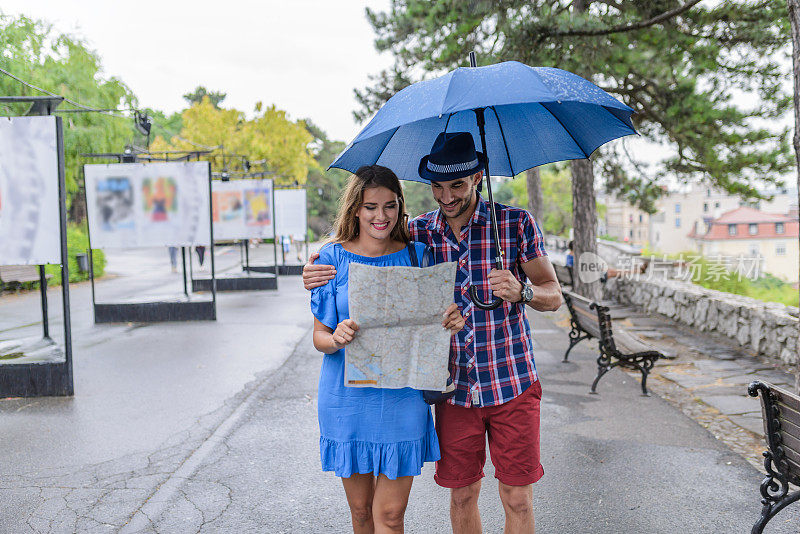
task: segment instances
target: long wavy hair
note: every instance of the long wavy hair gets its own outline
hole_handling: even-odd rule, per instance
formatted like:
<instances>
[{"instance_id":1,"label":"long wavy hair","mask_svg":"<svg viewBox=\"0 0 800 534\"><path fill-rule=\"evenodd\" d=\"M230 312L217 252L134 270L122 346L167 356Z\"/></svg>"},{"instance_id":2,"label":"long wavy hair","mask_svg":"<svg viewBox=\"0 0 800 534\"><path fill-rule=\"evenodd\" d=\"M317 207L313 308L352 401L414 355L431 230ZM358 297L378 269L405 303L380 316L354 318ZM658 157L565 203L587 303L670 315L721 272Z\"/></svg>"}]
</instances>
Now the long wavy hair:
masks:
<instances>
[{"instance_id":1,"label":"long wavy hair","mask_svg":"<svg viewBox=\"0 0 800 534\"><path fill-rule=\"evenodd\" d=\"M329 242L336 243L343 243L355 239L359 234L360 229L357 214L362 204L365 190L374 187L385 187L395 193L398 199L398 219L390 234L390 238L396 241L407 243L411 240L407 222L408 216L405 210L405 204L402 187L398 178L390 169L379 165L361 166L349 179L347 186L340 196L339 203L339 209L334 224L333 232Z\"/></svg>"}]
</instances>

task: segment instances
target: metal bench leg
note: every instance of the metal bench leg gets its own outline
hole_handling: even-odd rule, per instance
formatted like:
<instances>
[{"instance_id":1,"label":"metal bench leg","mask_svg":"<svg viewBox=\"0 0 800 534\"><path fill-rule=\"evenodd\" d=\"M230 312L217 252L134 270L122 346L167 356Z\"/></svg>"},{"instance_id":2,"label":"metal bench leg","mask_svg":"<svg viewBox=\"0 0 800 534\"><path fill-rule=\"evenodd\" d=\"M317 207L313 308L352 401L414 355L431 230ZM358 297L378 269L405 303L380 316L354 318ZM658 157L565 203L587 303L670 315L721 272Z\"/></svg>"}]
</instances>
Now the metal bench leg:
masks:
<instances>
[{"instance_id":1,"label":"metal bench leg","mask_svg":"<svg viewBox=\"0 0 800 534\"><path fill-rule=\"evenodd\" d=\"M592 337L588 335L581 335L579 330L574 327L569 333L570 341L570 345L565 354L563 358L562 363L568 361L568 356L573 347L583 340Z\"/></svg>"},{"instance_id":2,"label":"metal bench leg","mask_svg":"<svg viewBox=\"0 0 800 534\"><path fill-rule=\"evenodd\" d=\"M631 361L632 365L641 372L642 376L641 384L642 396L650 396L646 386L648 376L650 371L654 366L655 362L658 358L658 356L645 356Z\"/></svg>"},{"instance_id":3,"label":"metal bench leg","mask_svg":"<svg viewBox=\"0 0 800 534\"><path fill-rule=\"evenodd\" d=\"M598 383L603 376L614 367L619 364L617 363L619 362L611 363L611 357L603 352L602 351L597 360L598 366L598 373L593 382L591 388L591 393L596 395L596 388Z\"/></svg>"},{"instance_id":4,"label":"metal bench leg","mask_svg":"<svg viewBox=\"0 0 800 534\"><path fill-rule=\"evenodd\" d=\"M650 396L646 386L647 379L649 374L649 370L641 369L642 375L642 379L641 384L642 392L642 396L646 396L648 397Z\"/></svg>"},{"instance_id":5,"label":"metal bench leg","mask_svg":"<svg viewBox=\"0 0 800 534\"><path fill-rule=\"evenodd\" d=\"M763 530L768 522L778 513L788 505L800 500L800 491L789 493L789 487L784 476L774 470L773 463L773 457L771 451L766 451L762 454L765 456L765 468L768 474L761 483L761 493L763 497L761 501L763 505L762 509L761 516L751 530L751 534L762 534Z\"/></svg>"}]
</instances>

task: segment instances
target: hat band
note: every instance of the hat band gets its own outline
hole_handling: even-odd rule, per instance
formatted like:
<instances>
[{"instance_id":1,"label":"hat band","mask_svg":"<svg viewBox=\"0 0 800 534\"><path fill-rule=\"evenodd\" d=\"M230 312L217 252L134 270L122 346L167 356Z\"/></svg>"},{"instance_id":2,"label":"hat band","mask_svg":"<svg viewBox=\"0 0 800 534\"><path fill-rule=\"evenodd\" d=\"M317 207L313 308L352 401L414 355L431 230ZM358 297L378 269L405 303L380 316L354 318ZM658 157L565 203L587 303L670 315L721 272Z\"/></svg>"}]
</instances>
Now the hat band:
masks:
<instances>
[{"instance_id":1,"label":"hat band","mask_svg":"<svg viewBox=\"0 0 800 534\"><path fill-rule=\"evenodd\" d=\"M478 158L468 162L444 165L436 164L428 161L426 166L429 171L439 173L453 173L466 171L478 167Z\"/></svg>"}]
</instances>

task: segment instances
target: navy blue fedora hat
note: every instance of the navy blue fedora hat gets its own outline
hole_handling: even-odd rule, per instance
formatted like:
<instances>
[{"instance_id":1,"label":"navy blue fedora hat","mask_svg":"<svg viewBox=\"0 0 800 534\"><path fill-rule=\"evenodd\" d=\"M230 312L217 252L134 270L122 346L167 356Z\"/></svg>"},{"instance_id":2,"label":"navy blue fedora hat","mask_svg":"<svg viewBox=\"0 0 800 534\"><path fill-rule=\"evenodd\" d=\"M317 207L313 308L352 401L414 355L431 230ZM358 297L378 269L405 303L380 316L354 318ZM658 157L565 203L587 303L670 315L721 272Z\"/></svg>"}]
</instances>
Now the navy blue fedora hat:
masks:
<instances>
[{"instance_id":1,"label":"navy blue fedora hat","mask_svg":"<svg viewBox=\"0 0 800 534\"><path fill-rule=\"evenodd\" d=\"M421 178L434 182L454 180L472 175L486 168L486 158L484 154L476 151L473 136L467 132L440 133L436 139L429 155L422 158L419 165L419 174Z\"/></svg>"}]
</instances>

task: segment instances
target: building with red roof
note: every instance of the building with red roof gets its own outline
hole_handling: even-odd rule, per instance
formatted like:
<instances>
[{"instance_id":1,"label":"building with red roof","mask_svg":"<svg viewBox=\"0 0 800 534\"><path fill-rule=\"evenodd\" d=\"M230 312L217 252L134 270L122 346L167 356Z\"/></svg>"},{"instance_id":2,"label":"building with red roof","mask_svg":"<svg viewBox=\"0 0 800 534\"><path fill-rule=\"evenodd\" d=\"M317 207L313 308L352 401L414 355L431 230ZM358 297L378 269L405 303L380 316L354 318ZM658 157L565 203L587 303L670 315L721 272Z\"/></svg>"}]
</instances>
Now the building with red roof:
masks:
<instances>
[{"instance_id":1,"label":"building with red roof","mask_svg":"<svg viewBox=\"0 0 800 534\"><path fill-rule=\"evenodd\" d=\"M797 208L793 208L788 214L768 213L749 207L743 206L726 212L715 218L710 218L704 221L704 228L698 228L698 223L687 236L694 241L697 250L701 255L712 258L721 256L731 258L749 259L757 264L759 269L793 283L797 283L800 276L800 270L798 237L800 230Z\"/></svg>"}]
</instances>

